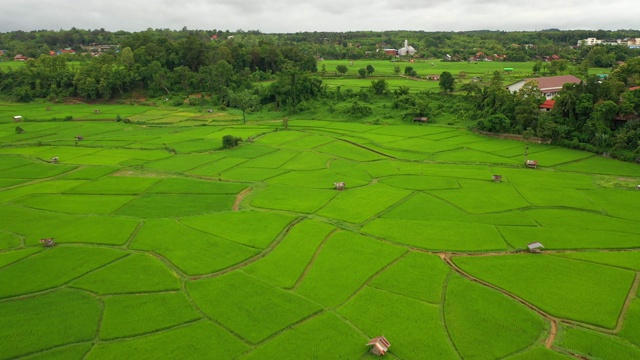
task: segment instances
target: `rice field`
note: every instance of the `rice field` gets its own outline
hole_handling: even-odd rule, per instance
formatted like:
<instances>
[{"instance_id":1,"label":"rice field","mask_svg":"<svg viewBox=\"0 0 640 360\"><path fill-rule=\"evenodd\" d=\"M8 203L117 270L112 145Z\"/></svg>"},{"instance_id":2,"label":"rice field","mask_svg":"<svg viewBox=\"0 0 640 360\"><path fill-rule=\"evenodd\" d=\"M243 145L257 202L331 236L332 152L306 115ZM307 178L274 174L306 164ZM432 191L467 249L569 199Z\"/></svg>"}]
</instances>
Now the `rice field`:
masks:
<instances>
[{"instance_id":1,"label":"rice field","mask_svg":"<svg viewBox=\"0 0 640 360\"><path fill-rule=\"evenodd\" d=\"M374 359L366 342L383 334L390 342L389 359L496 359L521 360L585 358L590 359L636 359L640 357L640 257L639 166L554 146L488 138L450 127L431 125L377 125L291 118L286 132L277 118L243 125L235 114L208 114L196 109L122 105L52 105L48 111L42 103L0 106L0 340L0 359L216 358L223 359ZM221 137L228 134L251 139L233 149L221 150ZM539 169L525 169L521 164L525 146L540 163ZM19 113L26 117L23 134L15 134L11 116ZM542 242L542 254L528 254L527 244ZM112 121L118 114L134 121L129 124ZM46 248L40 241L51 237L57 245ZM419 63L423 71L445 68ZM345 190L335 190L335 182L346 182ZM496 173L502 176L501 182L491 181ZM59 121L67 116L80 121Z\"/></svg>"}]
</instances>

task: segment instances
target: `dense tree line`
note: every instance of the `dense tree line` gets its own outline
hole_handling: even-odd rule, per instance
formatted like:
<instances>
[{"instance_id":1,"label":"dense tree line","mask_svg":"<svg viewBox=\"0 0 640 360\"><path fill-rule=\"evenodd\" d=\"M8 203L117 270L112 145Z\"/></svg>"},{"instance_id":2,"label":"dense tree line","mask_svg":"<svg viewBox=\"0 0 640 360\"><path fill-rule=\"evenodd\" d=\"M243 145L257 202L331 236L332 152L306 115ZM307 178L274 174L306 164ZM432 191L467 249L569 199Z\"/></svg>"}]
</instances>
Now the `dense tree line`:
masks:
<instances>
[{"instance_id":1,"label":"dense tree line","mask_svg":"<svg viewBox=\"0 0 640 360\"><path fill-rule=\"evenodd\" d=\"M175 105L182 105L185 95L198 93L201 104L237 107L245 113L262 105L291 112L315 111L318 106L326 106L331 113L352 118L375 116L375 102L386 101L402 118L409 119L418 116L475 120L477 128L484 131L512 133L549 138L558 144L598 152L607 152L624 159L637 159L640 155L640 90L629 91L630 87L640 85L640 63L638 51L624 46L568 46L585 37L616 38L640 36L639 32L629 31L614 32L562 31L522 32L510 33L487 31L457 33L383 32L264 34L257 31L235 32L189 30L185 28L179 31L157 29L134 33L86 30L19 32L0 34L0 48L7 49L5 59L18 51L33 57L22 67L0 71L0 94L18 101L30 101L37 98L56 100L77 96L87 99L109 99L138 93L142 96L176 98ZM456 88L454 75L446 72L440 76L441 93L410 93L406 87L390 91L386 79L374 80L368 89L355 90L327 89L318 75L327 71L317 69L318 58L383 58L389 56L379 49L401 43L406 38L415 39L414 46L421 48L420 56L428 57L449 54L463 59L478 52L510 54L507 59L529 60L558 53L566 58L549 62L538 61L532 69L534 73L551 75L565 72L569 66L577 69L584 81L580 84L567 85L559 94L552 112L541 112L538 107L545 99L534 81L515 93L507 91L499 72L486 84L468 83ZM82 45L92 43L118 44L118 51L107 51L96 57L87 56ZM587 74L591 66L616 68L606 81ZM76 54L49 55L49 48L68 47L79 49ZM370 76L376 70L371 66L360 69L360 77ZM415 76L409 65L404 75ZM448 95L455 90L466 94L462 96Z\"/></svg>"},{"instance_id":2,"label":"dense tree line","mask_svg":"<svg viewBox=\"0 0 640 360\"><path fill-rule=\"evenodd\" d=\"M477 119L477 128L484 131L521 134L527 136L537 136L553 140L557 144L599 153L609 153L616 157L627 160L634 160L640 157L640 89L635 88L640 82L640 58L635 58L616 68L609 79L603 80L594 75L579 84L566 84L555 98L555 104L551 112L541 112L538 107L546 100L535 81L531 81L516 93L511 93L503 86L500 72L495 73L490 85L484 88L470 88L466 96L475 104L476 111L474 115Z\"/></svg>"}]
</instances>

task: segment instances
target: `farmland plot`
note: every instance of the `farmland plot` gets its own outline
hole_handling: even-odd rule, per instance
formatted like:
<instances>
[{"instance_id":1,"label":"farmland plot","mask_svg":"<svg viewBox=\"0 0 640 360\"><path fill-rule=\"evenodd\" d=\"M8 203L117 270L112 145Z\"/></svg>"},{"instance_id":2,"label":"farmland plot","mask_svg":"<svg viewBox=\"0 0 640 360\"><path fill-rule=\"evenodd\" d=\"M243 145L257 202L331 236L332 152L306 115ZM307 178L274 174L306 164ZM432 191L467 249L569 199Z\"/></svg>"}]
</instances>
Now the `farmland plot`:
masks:
<instances>
[{"instance_id":1,"label":"farmland plot","mask_svg":"<svg viewBox=\"0 0 640 360\"><path fill-rule=\"evenodd\" d=\"M529 157L541 161L538 169L523 168L525 143L483 137L465 130L431 124L373 126L353 121L291 120L289 131L274 131L281 122L255 115L252 125L239 125L239 114L208 114L196 108L90 105L74 107L72 113L84 119L112 119L119 114L157 123L153 126L107 122L24 122L27 132L17 135L8 115L0 129L0 333L0 359L208 358L231 359L373 359L366 344L371 337L384 335L392 342L388 358L568 359L564 352L601 359L638 358L640 319L637 286L640 240L636 165L613 161L588 153L541 144L529 144ZM24 114L37 119L66 116L66 107L54 104L47 114L41 105L24 105ZM251 140L229 150L220 150L222 136L229 134ZM540 241L545 247L541 255L519 254L529 243ZM39 239L54 237L57 247L43 247ZM334 190L334 182L346 182L345 190ZM559 328L554 339L548 318ZM503 175L500 184L490 181L495 174ZM48 163L52 156L60 156L60 164ZM468 281L460 272L481 282Z\"/></svg>"}]
</instances>

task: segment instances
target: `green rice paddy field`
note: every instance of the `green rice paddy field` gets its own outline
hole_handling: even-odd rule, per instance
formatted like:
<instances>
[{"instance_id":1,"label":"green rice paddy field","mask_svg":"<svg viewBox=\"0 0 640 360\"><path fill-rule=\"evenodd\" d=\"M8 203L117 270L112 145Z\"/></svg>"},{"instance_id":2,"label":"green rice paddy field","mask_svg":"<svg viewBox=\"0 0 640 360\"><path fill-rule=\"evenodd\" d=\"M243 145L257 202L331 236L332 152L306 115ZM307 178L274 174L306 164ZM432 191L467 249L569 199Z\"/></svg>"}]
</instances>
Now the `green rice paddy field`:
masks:
<instances>
[{"instance_id":1,"label":"green rice paddy field","mask_svg":"<svg viewBox=\"0 0 640 360\"><path fill-rule=\"evenodd\" d=\"M387 357L394 359L640 359L640 194L640 166L549 145L529 144L529 157L541 161L537 170L522 167L526 143L483 137L460 129L430 125L371 125L346 122L291 120L287 131L274 119L240 125L237 117L140 106L96 105L1 105L0 112L0 359L374 359L366 344L373 337L385 335L391 344ZM231 150L220 150L223 134L254 139ZM17 134L11 116L19 113L31 120L19 123L25 133ZM145 125L114 122L116 114L145 121ZM527 244L538 241L546 247L539 255L526 252ZM55 238L56 247L42 247L42 238ZM346 182L346 190L335 191L333 183ZM71 112L77 121L59 121ZM502 175L502 182L492 182L492 175Z\"/></svg>"}]
</instances>

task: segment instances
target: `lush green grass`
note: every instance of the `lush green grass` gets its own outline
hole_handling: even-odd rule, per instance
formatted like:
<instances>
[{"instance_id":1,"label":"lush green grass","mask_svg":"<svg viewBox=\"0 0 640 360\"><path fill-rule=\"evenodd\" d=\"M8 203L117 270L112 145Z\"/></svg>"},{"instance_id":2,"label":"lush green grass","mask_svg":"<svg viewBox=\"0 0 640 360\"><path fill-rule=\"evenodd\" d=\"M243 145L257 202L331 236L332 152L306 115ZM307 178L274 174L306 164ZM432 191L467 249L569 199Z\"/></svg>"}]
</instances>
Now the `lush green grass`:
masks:
<instances>
[{"instance_id":1,"label":"lush green grass","mask_svg":"<svg viewBox=\"0 0 640 360\"><path fill-rule=\"evenodd\" d=\"M83 343L70 345L56 348L29 356L25 357L22 357L22 359L31 360L59 360L78 359L82 359L89 351L92 347L92 344L87 342L88 343Z\"/></svg>"},{"instance_id":2,"label":"lush green grass","mask_svg":"<svg viewBox=\"0 0 640 360\"><path fill-rule=\"evenodd\" d=\"M19 246L21 244L21 240L20 237L14 234L4 232L0 231L0 250Z\"/></svg>"},{"instance_id":3,"label":"lush green grass","mask_svg":"<svg viewBox=\"0 0 640 360\"><path fill-rule=\"evenodd\" d=\"M172 220L147 220L134 239L131 245L131 249L143 250L163 256L182 271L190 275L204 274L224 269L243 261L257 254L257 250L241 245L235 242L223 239L219 237L186 227Z\"/></svg>"},{"instance_id":4,"label":"lush green grass","mask_svg":"<svg viewBox=\"0 0 640 360\"><path fill-rule=\"evenodd\" d=\"M14 203L36 209L45 210L63 213L78 214L110 214L114 212L135 199L135 196L125 195L112 195L56 194L33 194L20 199Z\"/></svg>"},{"instance_id":5,"label":"lush green grass","mask_svg":"<svg viewBox=\"0 0 640 360\"><path fill-rule=\"evenodd\" d=\"M638 235L605 230L586 230L574 228L557 228L512 226L499 227L500 232L508 243L514 248L524 249L528 243L535 242L541 242L548 249L617 249L634 248L640 246L640 236Z\"/></svg>"},{"instance_id":6,"label":"lush green grass","mask_svg":"<svg viewBox=\"0 0 640 360\"><path fill-rule=\"evenodd\" d=\"M362 230L364 233L390 240L397 243L419 248L436 251L479 251L506 250L506 245L496 228L492 225L438 221L420 221L393 219L385 219L379 218L365 225Z\"/></svg>"},{"instance_id":7,"label":"lush green grass","mask_svg":"<svg viewBox=\"0 0 640 360\"><path fill-rule=\"evenodd\" d=\"M111 296L104 299L105 308L100 330L100 339L105 340L133 336L153 332L202 318L191 306L188 299L182 292L172 293L144 294Z\"/></svg>"},{"instance_id":8,"label":"lush green grass","mask_svg":"<svg viewBox=\"0 0 640 360\"><path fill-rule=\"evenodd\" d=\"M618 335L622 338L626 339L631 342L635 344L636 346L640 346L640 298L635 298L628 309L622 328Z\"/></svg>"},{"instance_id":9,"label":"lush green grass","mask_svg":"<svg viewBox=\"0 0 640 360\"><path fill-rule=\"evenodd\" d=\"M451 272L445 264L438 256L417 252L409 252L407 255L391 266L370 282L368 286L435 304L439 304L442 299L442 291L446 277Z\"/></svg>"},{"instance_id":10,"label":"lush green grass","mask_svg":"<svg viewBox=\"0 0 640 360\"><path fill-rule=\"evenodd\" d=\"M578 252L558 253L557 256L573 259L602 264L618 267L635 271L640 271L640 251L623 251L619 252Z\"/></svg>"},{"instance_id":11,"label":"lush green grass","mask_svg":"<svg viewBox=\"0 0 640 360\"><path fill-rule=\"evenodd\" d=\"M348 232L338 232L328 239L315 259L310 269L304 276L297 291L301 295L311 299L327 307L334 307L347 300L361 286L379 271L401 255L405 250L399 247L379 242L367 237Z\"/></svg>"},{"instance_id":12,"label":"lush green grass","mask_svg":"<svg viewBox=\"0 0 640 360\"><path fill-rule=\"evenodd\" d=\"M334 189L334 182L345 182L346 186L350 188L366 185L368 181L348 177L334 173L327 169L321 170L293 171L268 179L267 183L295 186L320 189Z\"/></svg>"},{"instance_id":13,"label":"lush green grass","mask_svg":"<svg viewBox=\"0 0 640 360\"><path fill-rule=\"evenodd\" d=\"M234 358L248 350L248 346L217 325L207 321L201 321L196 323L156 333L146 336L138 337L123 341L103 342L93 348L88 355L86 359L107 359L126 358L135 354L136 359L148 360L162 358L180 358L187 354L192 359L210 359L213 354L222 359L229 359Z\"/></svg>"},{"instance_id":14,"label":"lush green grass","mask_svg":"<svg viewBox=\"0 0 640 360\"><path fill-rule=\"evenodd\" d=\"M72 282L69 286L83 289L100 294L116 294L131 293L152 292L176 290L180 290L180 283L175 273L171 271L159 260L148 254L132 254L124 258L103 268L99 269Z\"/></svg>"},{"instance_id":15,"label":"lush green grass","mask_svg":"<svg viewBox=\"0 0 640 360\"><path fill-rule=\"evenodd\" d=\"M369 350L365 345L368 339L357 332L354 328L332 313L325 313L284 331L255 349L242 359L250 360L271 359L288 359L292 360L305 359L334 359L338 358L353 359L361 358Z\"/></svg>"},{"instance_id":16,"label":"lush green grass","mask_svg":"<svg viewBox=\"0 0 640 360\"><path fill-rule=\"evenodd\" d=\"M294 170L320 170L325 168L327 163L331 157L330 155L319 153L307 151L302 151L304 152L299 152L296 156L281 166L280 167L281 169Z\"/></svg>"},{"instance_id":17,"label":"lush green grass","mask_svg":"<svg viewBox=\"0 0 640 360\"><path fill-rule=\"evenodd\" d=\"M602 359L630 360L640 358L640 349L616 337L599 333L584 329L571 327L565 327L559 337L558 347L566 349L589 358Z\"/></svg>"},{"instance_id":18,"label":"lush green grass","mask_svg":"<svg viewBox=\"0 0 640 360\"><path fill-rule=\"evenodd\" d=\"M0 271L0 281L3 285L0 289L0 298L26 294L53 288L64 284L95 269L99 268L126 255L123 251L104 248L82 247L61 247L51 248L27 259L9 266Z\"/></svg>"},{"instance_id":19,"label":"lush green grass","mask_svg":"<svg viewBox=\"0 0 640 360\"><path fill-rule=\"evenodd\" d=\"M19 329L26 340L0 344L0 358L167 358L354 359L373 358L365 344L368 338L385 334L392 343L389 356L405 359L422 358L561 359L561 350L611 359L638 347L639 310L635 298L616 337L587 331L587 336L560 330L553 349L542 348L548 329L540 317L499 292L461 279L437 256L426 252L453 252L453 260L467 272L518 296L561 320L611 328L615 326L640 262L640 214L636 210L640 194L634 187L640 177L635 165L544 144L529 144L529 155L542 163L537 171L522 167L525 143L485 137L439 124L387 125L396 121L391 113L375 127L339 114L294 115L284 132L280 114L263 112L250 114L250 125L240 125L239 110L212 114L201 108L94 104L73 106L39 103L1 105L0 127L0 328ZM543 243L551 255L512 254L535 240ZM233 149L220 150L223 134L254 138ZM17 112L39 121L22 123L25 133L16 135L10 116ZM330 78L345 87L369 86L371 78L360 80L347 76ZM93 119L113 120L117 114L153 123L146 126ZM230 211L238 193L249 188L240 211ZM396 78L391 87L410 81L417 88L438 83ZM44 249L38 240L54 236L58 246ZM441 71L440 64L416 63L424 71ZM464 64L486 77L482 68L496 64ZM476 256L466 252L504 252L503 256ZM69 115L86 121L44 121ZM376 68L375 76L392 70L393 63ZM346 181L346 191L335 191L332 183ZM83 301L70 300L76 307L58 304L75 296ZM490 181L493 174L503 175L501 184ZM60 156L61 164L48 164L51 156ZM59 326L81 327L64 334ZM343 121L316 120L330 115ZM47 315L59 323L48 327ZM86 137L76 144L75 135ZM594 345L586 344L595 333Z\"/></svg>"},{"instance_id":20,"label":"lush green grass","mask_svg":"<svg viewBox=\"0 0 640 360\"><path fill-rule=\"evenodd\" d=\"M253 343L258 343L279 331L303 319L320 310L320 306L290 292L284 291L268 285L239 272L232 272L218 277L188 283L187 288L196 303L208 316L227 327L245 339Z\"/></svg>"},{"instance_id":21,"label":"lush green grass","mask_svg":"<svg viewBox=\"0 0 640 360\"><path fill-rule=\"evenodd\" d=\"M626 176L634 176L636 177L640 176L640 168L636 165L631 163L595 156L578 161L570 163L557 167L561 170L574 171L588 173L606 174Z\"/></svg>"},{"instance_id":22,"label":"lush green grass","mask_svg":"<svg viewBox=\"0 0 640 360\"><path fill-rule=\"evenodd\" d=\"M453 219L461 223L479 223L491 225L513 225L534 226L538 224L522 211L518 210L508 211L496 213L470 214L457 207L452 204L432 195L428 195L423 193L415 193L411 197L382 214L381 218L411 220L450 221Z\"/></svg>"},{"instance_id":23,"label":"lush green grass","mask_svg":"<svg viewBox=\"0 0 640 360\"><path fill-rule=\"evenodd\" d=\"M32 255L42 250L41 248L30 247L32 248L26 248L10 251L0 252L0 268L8 265L27 257Z\"/></svg>"},{"instance_id":24,"label":"lush green grass","mask_svg":"<svg viewBox=\"0 0 640 360\"><path fill-rule=\"evenodd\" d=\"M384 159L386 157L371 151L343 141L335 141L328 144L315 147L314 150L338 157L359 161L370 161Z\"/></svg>"},{"instance_id":25,"label":"lush green grass","mask_svg":"<svg viewBox=\"0 0 640 360\"><path fill-rule=\"evenodd\" d=\"M461 189L452 191L442 190L435 190L430 193L464 210L469 213L480 213L497 212L522 208L531 206L513 187L505 183L492 183L488 177L486 181L471 181L459 180Z\"/></svg>"},{"instance_id":26,"label":"lush green grass","mask_svg":"<svg viewBox=\"0 0 640 360\"><path fill-rule=\"evenodd\" d=\"M445 303L444 314L447 329L455 346L462 358L467 359L478 358L497 359L524 349L531 345L538 339L545 328L545 323L540 316L528 308L496 291L468 280L458 275L453 275L448 283Z\"/></svg>"},{"instance_id":27,"label":"lush green grass","mask_svg":"<svg viewBox=\"0 0 640 360\"><path fill-rule=\"evenodd\" d=\"M115 214L126 216L130 216L142 218L163 218L189 216L231 210L235 199L234 195L187 194L186 194L145 194L129 202L117 210Z\"/></svg>"},{"instance_id":28,"label":"lush green grass","mask_svg":"<svg viewBox=\"0 0 640 360\"><path fill-rule=\"evenodd\" d=\"M354 189L349 188L349 183L345 190L338 192L340 193L316 214L336 219L353 223L361 223L375 216L386 209L409 195L408 191L390 187L382 184L378 184Z\"/></svg>"},{"instance_id":29,"label":"lush green grass","mask_svg":"<svg viewBox=\"0 0 640 360\"><path fill-rule=\"evenodd\" d=\"M352 322L372 338L384 334L391 344L389 353L405 359L431 358L438 359L457 359L458 357L453 347L449 342L448 337L441 320L439 307L410 298L366 287L340 309L339 313ZM424 339L428 333L428 342Z\"/></svg>"},{"instance_id":30,"label":"lush green grass","mask_svg":"<svg viewBox=\"0 0 640 360\"><path fill-rule=\"evenodd\" d=\"M291 216L268 212L248 211L242 211L240 212L229 212L184 218L180 221L184 224L194 228L238 243L257 248L265 248L276 239L276 238L294 218ZM252 226L245 226L250 223Z\"/></svg>"},{"instance_id":31,"label":"lush green grass","mask_svg":"<svg viewBox=\"0 0 640 360\"><path fill-rule=\"evenodd\" d=\"M232 194L234 195L247 188L246 184L224 182L195 180L178 178L168 178L162 180L146 191L149 193L170 194Z\"/></svg>"},{"instance_id":32,"label":"lush green grass","mask_svg":"<svg viewBox=\"0 0 640 360\"><path fill-rule=\"evenodd\" d=\"M161 180L160 179L154 178L129 177L113 176L106 176L93 181L82 184L74 188L67 190L68 193L79 194L118 194L127 195L138 194L143 192Z\"/></svg>"},{"instance_id":33,"label":"lush green grass","mask_svg":"<svg viewBox=\"0 0 640 360\"><path fill-rule=\"evenodd\" d=\"M0 302L0 337L5 340L0 343L0 358L8 359L59 346L94 339L100 315L100 308L96 299L85 293L63 289L39 296ZM2 284L9 284L3 280Z\"/></svg>"},{"instance_id":34,"label":"lush green grass","mask_svg":"<svg viewBox=\"0 0 640 360\"><path fill-rule=\"evenodd\" d=\"M525 212L529 215L544 227L564 229L580 229L599 230L626 233L640 235L640 222L636 222L596 213L559 209L532 209Z\"/></svg>"},{"instance_id":35,"label":"lush green grass","mask_svg":"<svg viewBox=\"0 0 640 360\"><path fill-rule=\"evenodd\" d=\"M538 346L529 350L515 354L504 359L513 360L567 360L574 359L574 357L547 348L542 346Z\"/></svg>"},{"instance_id":36,"label":"lush green grass","mask_svg":"<svg viewBox=\"0 0 640 360\"><path fill-rule=\"evenodd\" d=\"M608 328L614 328L635 274L630 271L589 263L574 261L557 257L532 254L480 257L454 257L454 263L470 274L523 298L543 310L555 316Z\"/></svg>"},{"instance_id":37,"label":"lush green grass","mask_svg":"<svg viewBox=\"0 0 640 360\"><path fill-rule=\"evenodd\" d=\"M459 183L453 178L436 177L413 175L399 175L397 176L391 176L382 178L378 181L384 184L400 188L411 190L427 190L450 189L456 189L460 188Z\"/></svg>"},{"instance_id":38,"label":"lush green grass","mask_svg":"<svg viewBox=\"0 0 640 360\"><path fill-rule=\"evenodd\" d=\"M335 228L327 224L308 220L296 224L287 234L277 247L265 257L246 266L243 270L247 273L252 276L258 277L269 283L285 288L292 288L300 277L316 251L322 242Z\"/></svg>"}]
</instances>

